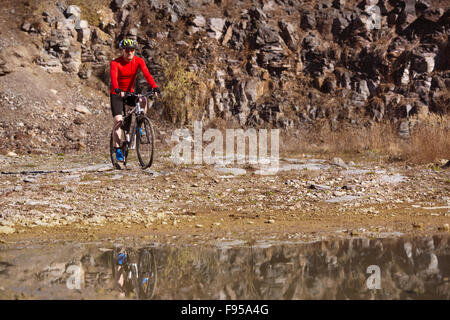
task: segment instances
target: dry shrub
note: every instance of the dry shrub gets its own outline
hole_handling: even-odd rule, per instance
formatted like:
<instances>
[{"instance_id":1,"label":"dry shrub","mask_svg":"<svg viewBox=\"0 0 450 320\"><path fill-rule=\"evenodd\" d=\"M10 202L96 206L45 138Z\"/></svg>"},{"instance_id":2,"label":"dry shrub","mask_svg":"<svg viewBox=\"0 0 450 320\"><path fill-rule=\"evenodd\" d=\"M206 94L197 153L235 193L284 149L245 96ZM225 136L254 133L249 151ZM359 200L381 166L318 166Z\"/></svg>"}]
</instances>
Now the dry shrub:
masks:
<instances>
[{"instance_id":1,"label":"dry shrub","mask_svg":"<svg viewBox=\"0 0 450 320\"><path fill-rule=\"evenodd\" d=\"M450 159L450 116L440 116L435 114L431 114L420 119L411 131L411 135L410 142L402 148L401 154L403 159L416 163L429 163L441 159Z\"/></svg>"},{"instance_id":2,"label":"dry shrub","mask_svg":"<svg viewBox=\"0 0 450 320\"><path fill-rule=\"evenodd\" d=\"M450 117L431 114L425 117L421 117L410 131L410 139L401 138L398 134L398 123L388 122L375 123L361 128L349 127L332 130L327 121L320 123L313 129L305 129L298 131L296 137L283 137L283 142L280 151L286 154L317 153L329 155L350 155L363 154L367 152L391 159L396 159L418 164L434 162L440 159L450 159Z\"/></svg>"},{"instance_id":3,"label":"dry shrub","mask_svg":"<svg viewBox=\"0 0 450 320\"><path fill-rule=\"evenodd\" d=\"M373 123L367 127L357 128L347 127L332 131L328 126L321 127L320 134L323 140L320 151L334 154L349 153L358 153L369 150L376 153L385 153L394 154L400 151L399 146L402 142L397 136L397 130L395 125L391 123Z\"/></svg>"},{"instance_id":4,"label":"dry shrub","mask_svg":"<svg viewBox=\"0 0 450 320\"><path fill-rule=\"evenodd\" d=\"M87 20L89 24L95 26L99 26L101 22L100 16L97 12L104 8L108 8L111 2L112 1L106 0L99 0L95 1L85 0L72 0L68 1L68 5L76 5L80 7L82 11L81 14L81 19Z\"/></svg>"},{"instance_id":5,"label":"dry shrub","mask_svg":"<svg viewBox=\"0 0 450 320\"><path fill-rule=\"evenodd\" d=\"M186 63L181 60L177 57L174 61L170 62L164 59L161 59L165 79L163 83L163 96L162 101L164 106L163 115L174 124L180 124L182 125L197 117L201 109L201 104L199 92L205 91L200 88L201 84L198 75L194 72L187 70Z\"/></svg>"}]
</instances>

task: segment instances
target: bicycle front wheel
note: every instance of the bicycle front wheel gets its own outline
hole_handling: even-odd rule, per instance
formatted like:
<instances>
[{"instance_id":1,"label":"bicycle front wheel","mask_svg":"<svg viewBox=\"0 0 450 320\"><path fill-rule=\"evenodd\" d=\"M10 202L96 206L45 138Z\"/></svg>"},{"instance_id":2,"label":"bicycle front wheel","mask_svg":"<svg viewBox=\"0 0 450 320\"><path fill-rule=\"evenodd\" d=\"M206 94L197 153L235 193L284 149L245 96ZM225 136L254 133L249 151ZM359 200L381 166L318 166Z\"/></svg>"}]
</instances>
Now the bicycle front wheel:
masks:
<instances>
[{"instance_id":1,"label":"bicycle front wheel","mask_svg":"<svg viewBox=\"0 0 450 320\"><path fill-rule=\"evenodd\" d=\"M145 116L144 116L137 119L136 138L136 148L138 159L142 169L146 169L152 165L154 154L154 132L150 120Z\"/></svg>"}]
</instances>

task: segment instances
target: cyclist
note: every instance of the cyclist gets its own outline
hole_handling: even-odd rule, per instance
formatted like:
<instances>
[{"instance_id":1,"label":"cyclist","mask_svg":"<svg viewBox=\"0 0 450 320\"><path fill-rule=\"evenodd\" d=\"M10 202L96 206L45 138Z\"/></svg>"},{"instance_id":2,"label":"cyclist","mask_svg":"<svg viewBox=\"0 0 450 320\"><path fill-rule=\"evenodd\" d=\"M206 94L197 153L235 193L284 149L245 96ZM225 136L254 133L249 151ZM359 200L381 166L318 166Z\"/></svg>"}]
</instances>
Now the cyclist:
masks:
<instances>
[{"instance_id":1,"label":"cyclist","mask_svg":"<svg viewBox=\"0 0 450 320\"><path fill-rule=\"evenodd\" d=\"M124 159L121 148L120 141L123 141L123 131L121 127L123 119L122 111L123 105L123 100L126 92L134 92L134 85L139 68L141 70L147 82L154 90L156 95L160 94L160 90L156 84L146 65L144 60L142 58L135 56L135 52L137 45L135 40L129 39L124 39L119 43L119 47L122 51L122 55L114 60L110 64L110 70L111 84L110 97L111 109L114 122L113 133L113 142L116 154L116 159L118 163L123 163ZM135 100L129 97L124 100L127 105L134 106L136 102ZM144 105L144 113L146 113L147 105ZM122 168L121 164L118 165Z\"/></svg>"}]
</instances>

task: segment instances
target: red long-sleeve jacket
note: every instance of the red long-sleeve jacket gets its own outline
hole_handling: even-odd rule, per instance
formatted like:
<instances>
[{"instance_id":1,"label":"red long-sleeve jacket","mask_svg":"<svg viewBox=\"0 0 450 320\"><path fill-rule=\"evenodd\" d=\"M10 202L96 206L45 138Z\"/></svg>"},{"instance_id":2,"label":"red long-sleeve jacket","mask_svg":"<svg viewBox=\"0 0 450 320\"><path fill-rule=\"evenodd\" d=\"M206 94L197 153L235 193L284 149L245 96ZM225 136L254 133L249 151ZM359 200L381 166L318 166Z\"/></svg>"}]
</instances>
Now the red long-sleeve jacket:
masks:
<instances>
[{"instance_id":1,"label":"red long-sleeve jacket","mask_svg":"<svg viewBox=\"0 0 450 320\"><path fill-rule=\"evenodd\" d=\"M115 90L119 88L124 91L129 92L134 92L134 84L137 76L138 68L140 68L145 78L149 85L153 88L157 88L157 86L145 63L145 62L142 58L135 56L133 58L130 62L126 61L122 56L110 62L111 89L110 94L116 94Z\"/></svg>"}]
</instances>

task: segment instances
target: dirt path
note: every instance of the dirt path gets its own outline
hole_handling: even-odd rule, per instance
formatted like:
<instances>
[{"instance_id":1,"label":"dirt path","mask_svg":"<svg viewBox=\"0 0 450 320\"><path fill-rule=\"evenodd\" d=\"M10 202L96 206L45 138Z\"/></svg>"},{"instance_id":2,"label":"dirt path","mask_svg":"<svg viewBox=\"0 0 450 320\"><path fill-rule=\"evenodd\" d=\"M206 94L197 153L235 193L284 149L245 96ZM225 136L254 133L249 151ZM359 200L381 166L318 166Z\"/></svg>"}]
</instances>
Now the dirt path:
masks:
<instances>
[{"instance_id":1,"label":"dirt path","mask_svg":"<svg viewBox=\"0 0 450 320\"><path fill-rule=\"evenodd\" d=\"M104 239L130 236L136 238L163 238L167 241L205 241L224 238L309 240L313 238L359 236L374 237L407 234L447 233L450 220L450 171L446 169L422 167L388 166L350 162L346 163L306 157L282 159L277 174L260 174L257 168L249 165L220 168L205 165L189 166L183 165L175 166L166 154L161 154L151 170L142 171L134 158L130 159L129 171L112 170L104 155L77 155L69 156L1 156L0 161L1 178L0 183L0 241L6 243L24 240L83 240Z\"/></svg>"}]
</instances>

